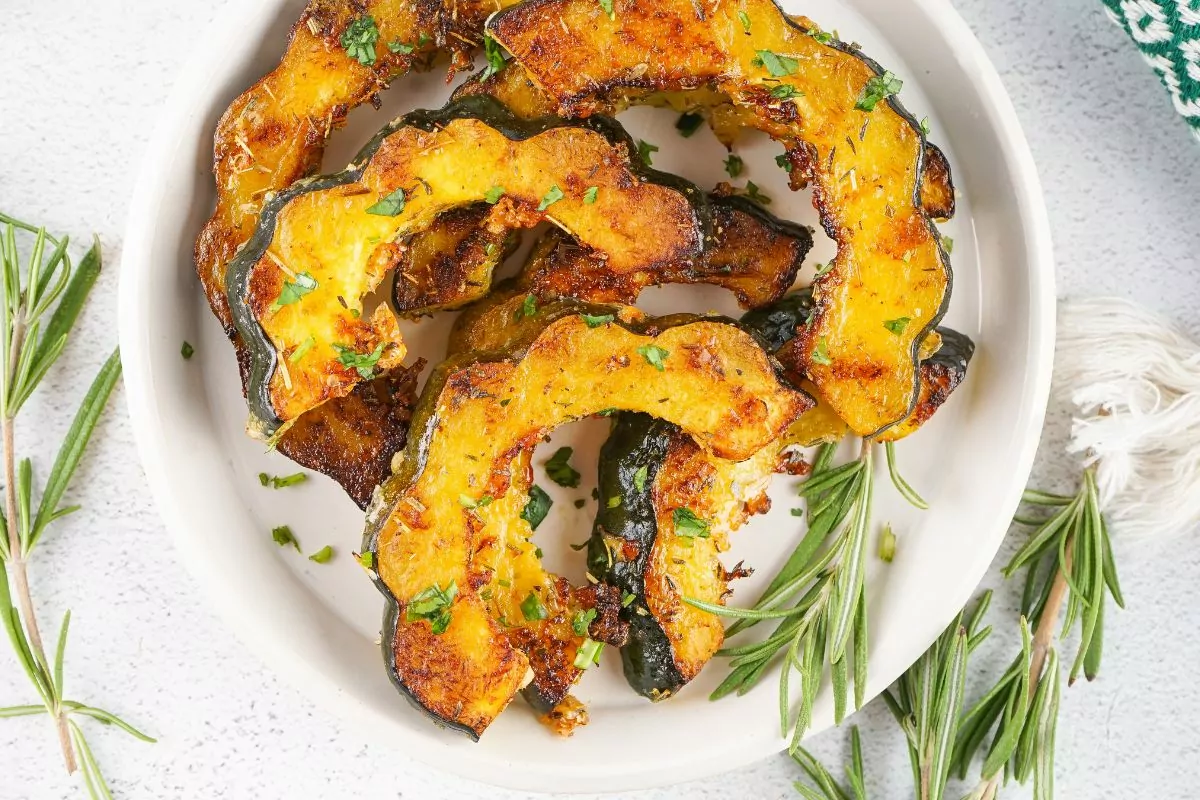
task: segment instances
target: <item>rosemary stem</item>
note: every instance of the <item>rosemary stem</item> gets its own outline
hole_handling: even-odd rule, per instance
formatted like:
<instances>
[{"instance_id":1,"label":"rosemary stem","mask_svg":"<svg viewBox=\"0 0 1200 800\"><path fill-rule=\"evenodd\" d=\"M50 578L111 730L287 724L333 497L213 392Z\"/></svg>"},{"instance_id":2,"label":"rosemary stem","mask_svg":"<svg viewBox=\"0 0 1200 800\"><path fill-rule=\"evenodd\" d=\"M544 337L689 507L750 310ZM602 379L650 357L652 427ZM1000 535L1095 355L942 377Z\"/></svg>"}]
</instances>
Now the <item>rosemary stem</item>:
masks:
<instances>
[{"instance_id":1,"label":"rosemary stem","mask_svg":"<svg viewBox=\"0 0 1200 800\"><path fill-rule=\"evenodd\" d=\"M931 771L932 753L926 752L922 762L920 773L919 800L930 800L931 784ZM926 750L931 750L933 745L932 740Z\"/></svg>"},{"instance_id":2,"label":"rosemary stem","mask_svg":"<svg viewBox=\"0 0 1200 800\"><path fill-rule=\"evenodd\" d=\"M32 600L28 578L26 553L20 532L20 520L17 510L17 484L15 470L15 445L13 409L6 407L6 412L0 420L3 448L5 485L5 501L9 546L9 563L13 586L20 608L20 612L31 650L42 665L49 665ZM72 775L78 768L65 714L55 690L53 694L57 708L49 709L54 718L67 772ZM18 313L13 323L12 348L5 390L5 406L11 398L12 381L15 376L17 355L21 350L25 333L23 315Z\"/></svg>"},{"instance_id":3,"label":"rosemary stem","mask_svg":"<svg viewBox=\"0 0 1200 800\"><path fill-rule=\"evenodd\" d=\"M1056 573L1041 617L1035 630L1032 645L1029 678L1029 692L1031 703L1041 677L1058 622L1063 603L1067 595L1068 584L1065 573L1071 569L1074 550L1074 538L1070 537L1065 544L1065 557L1064 562Z\"/></svg>"}]
</instances>

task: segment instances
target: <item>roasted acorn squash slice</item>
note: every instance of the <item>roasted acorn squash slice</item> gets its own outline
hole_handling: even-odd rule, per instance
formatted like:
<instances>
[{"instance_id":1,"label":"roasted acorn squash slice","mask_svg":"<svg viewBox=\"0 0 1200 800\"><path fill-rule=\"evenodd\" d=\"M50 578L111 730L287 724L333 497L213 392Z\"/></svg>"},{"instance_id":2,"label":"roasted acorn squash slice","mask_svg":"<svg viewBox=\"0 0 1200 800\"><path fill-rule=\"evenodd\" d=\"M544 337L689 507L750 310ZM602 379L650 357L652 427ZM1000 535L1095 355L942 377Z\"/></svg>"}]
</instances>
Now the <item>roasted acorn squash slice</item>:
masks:
<instances>
[{"instance_id":1,"label":"roasted acorn squash slice","mask_svg":"<svg viewBox=\"0 0 1200 800\"><path fill-rule=\"evenodd\" d=\"M531 294L538 303L559 298L608 303L633 303L647 285L708 283L731 290L743 306L757 308L779 302L791 287L813 243L810 229L777 218L746 198L710 195L713 231L708 248L693 261L617 274L592 252L580 247L559 231L551 230L535 243L519 275L492 288L487 299L464 310L451 332L450 352L487 351L506 342L523 316L521 308Z\"/></svg>"},{"instance_id":2,"label":"roasted acorn squash slice","mask_svg":"<svg viewBox=\"0 0 1200 800\"><path fill-rule=\"evenodd\" d=\"M706 87L684 91L653 91L624 87L596 99L591 111L615 117L630 106L649 106L669 109L681 113L699 114L707 121L717 139L727 147L732 147L746 130L763 127L764 122L752 109L734 105L727 95ZM555 114L558 110L555 102L534 83L519 62L509 60L501 71L478 73L459 86L451 97L455 99L473 95L486 94L497 98L519 116L530 118ZM952 176L947 158L937 145L927 143L921 197L923 207L934 219L947 220L954 216L956 205ZM815 27L808 19L792 16L795 21L809 28ZM786 124L775 127L779 138L787 138Z\"/></svg>"},{"instance_id":3,"label":"roasted acorn squash slice","mask_svg":"<svg viewBox=\"0 0 1200 800\"><path fill-rule=\"evenodd\" d=\"M388 670L400 690L439 722L477 738L530 679L529 658L513 646L478 591L492 579L487 565L478 563L479 537L496 502L512 490L512 463L558 425L612 408L651 413L674 423L712 453L731 460L750 458L778 436L812 404L808 397L779 383L773 364L752 337L727 320L681 316L632 322L636 310L565 303L543 306L528 320L529 330L506 350L481 357L470 354L449 359L435 370L420 400L409 442L396 472L384 485L368 515L363 551L377 572L377 584L389 602L384 624L383 648ZM619 498L606 498L606 504L620 504Z\"/></svg>"},{"instance_id":4,"label":"roasted acorn squash slice","mask_svg":"<svg viewBox=\"0 0 1200 800\"><path fill-rule=\"evenodd\" d=\"M196 270L213 312L233 341L245 384L249 374L249 355L236 334L225 293L226 266L256 228L263 199L318 170L330 130L341 126L349 110L374 98L390 79L411 69L427 68L436 52L450 51L455 69L470 66L470 51L480 42L483 17L512 0L469 0L401 2L394 0L311 0L290 34L285 53L276 68L233 101L220 120L214 136L214 170L217 194L215 211L199 235L195 249ZM358 505L365 507L375 486L389 473L392 456L404 445L417 371L405 369L360 386L354 392L310 412L277 441L278 452L339 482ZM366 38L377 35L368 52L365 42L352 57L342 40L356 24Z\"/></svg>"},{"instance_id":5,"label":"roasted acorn squash slice","mask_svg":"<svg viewBox=\"0 0 1200 800\"><path fill-rule=\"evenodd\" d=\"M629 625L628 640L621 650L625 678L637 692L655 701L671 696L694 678L720 648L725 637L721 619L682 602L685 595L711 603L724 603L731 578L746 574L740 564L728 571L718 557L728 546L728 536L756 513L765 513L771 506L765 492L774 473L791 470L795 448L839 440L850 432L808 381L794 374L791 379L818 399L816 407L805 413L776 442L745 462L730 462L700 449L674 425L639 414L622 413L601 452L598 474L601 496L618 492L634 499L616 508L600 507L589 545L589 572L633 600L621 613ZM940 350L923 361L921 399L912 416L883 434L881 441L893 441L918 430L962 381L974 347L969 338L942 327ZM814 306L810 290L795 292L773 306L746 314L740 323L758 336L770 352L785 346L808 321Z\"/></svg>"},{"instance_id":6,"label":"roasted acorn squash slice","mask_svg":"<svg viewBox=\"0 0 1200 800\"><path fill-rule=\"evenodd\" d=\"M932 333L949 302L950 263L921 195L926 167L926 140L918 122L895 100L882 69L853 48L834 41L822 43L807 24L787 17L772 0L722 0L701 5L689 0L638 3L615 0L611 16L592 0L530 0L491 16L486 31L511 52L562 113L577 116L605 107L605 98L618 89L682 91L708 86L727 95L735 105L753 110L759 128L782 141L787 149L794 185L811 183L825 230L840 246L833 266L816 284L817 307L812 326L804 330L788 353L794 366L807 372L836 411L859 435L874 435L909 416L919 397L918 361L923 340Z\"/></svg>"},{"instance_id":7,"label":"roasted acorn squash slice","mask_svg":"<svg viewBox=\"0 0 1200 800\"><path fill-rule=\"evenodd\" d=\"M547 218L604 256L615 274L685 261L699 255L708 223L701 193L687 182L642 167L622 130L609 120L571 124L558 119L519 120L490 97L468 98L438 111L413 112L386 126L343 173L301 181L265 205L257 232L235 258L226 278L236 325L252 356L248 398L261 432L269 434L310 408L347 393L365 378L398 365L405 353L394 316L383 304L366 317L363 302L393 266L405 236L425 230L445 211L494 199L507 228L530 227Z\"/></svg>"}]
</instances>

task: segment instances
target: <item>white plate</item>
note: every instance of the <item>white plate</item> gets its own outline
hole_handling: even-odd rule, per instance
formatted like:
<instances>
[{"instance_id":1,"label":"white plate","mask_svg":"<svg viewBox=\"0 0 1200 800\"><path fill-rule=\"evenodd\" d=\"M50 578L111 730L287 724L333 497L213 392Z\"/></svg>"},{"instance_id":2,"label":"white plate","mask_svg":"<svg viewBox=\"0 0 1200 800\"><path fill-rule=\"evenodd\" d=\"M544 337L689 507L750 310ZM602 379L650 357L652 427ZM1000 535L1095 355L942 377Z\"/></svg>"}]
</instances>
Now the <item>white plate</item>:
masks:
<instances>
[{"instance_id":1,"label":"white plate","mask_svg":"<svg viewBox=\"0 0 1200 800\"><path fill-rule=\"evenodd\" d=\"M231 3L198 49L164 110L132 203L122 268L121 341L131 411L147 476L183 560L228 622L269 665L371 736L441 769L484 781L531 790L626 790L703 777L762 758L784 747L776 729L776 682L768 678L750 695L710 704L706 695L726 671L719 661L678 697L653 706L627 690L614 654L577 691L590 705L592 722L568 741L551 738L517 700L477 744L434 727L397 694L385 674L376 643L383 601L349 555L359 544L362 517L332 482L322 479L279 492L260 487L257 472L290 473L294 467L242 435L245 412L230 348L205 305L191 263L192 240L212 208L211 139L216 120L229 101L274 64L301 0L269 0L258 4ZM905 78L902 100L917 117L930 116L934 139L948 151L960 193L958 217L946 230L954 239L955 289L948 323L972 336L980 345L966 384L923 433L898 448L906 475L933 505L925 514L906 508L880 474L876 521L892 523L900 538L896 561L886 566L872 557L869 584L871 647L869 697L884 689L929 645L978 585L1003 536L1032 463L1047 397L1054 325L1051 247L1037 176L1009 100L975 38L945 0L818 0L800 8ZM577 512L569 500L588 494L604 423L584 423L559 431L552 446L572 441L585 482L579 492L555 491L555 510L536 535L552 567L581 578L583 557L564 546L587 537L594 503ZM687 140L677 137L669 114L639 108L622 117L633 133L661 146L654 166L679 172L705 186L722 179L724 153L706 130ZM736 601L755 595L796 539L793 479L776 480L774 510L737 535L733 555L760 568L756 577L739 583ZM442 105L448 91L439 74L401 79L386 93L383 113L360 109L332 146L325 168L339 169L375 129L401 110ZM772 211L800 221L816 222L808 195L788 193L772 157L780 148L761 138L739 148L753 180L775 199ZM737 310L723 293L709 288L649 291L642 305L650 310ZM411 353L437 359L450 319L444 316L406 330ZM289 523L309 553L333 543L340 555L323 567L272 543L270 529ZM831 703L818 703L815 731L831 724ZM196 345L196 356L186 363L178 354L184 339ZM826 261L833 249L823 241L810 262Z\"/></svg>"}]
</instances>

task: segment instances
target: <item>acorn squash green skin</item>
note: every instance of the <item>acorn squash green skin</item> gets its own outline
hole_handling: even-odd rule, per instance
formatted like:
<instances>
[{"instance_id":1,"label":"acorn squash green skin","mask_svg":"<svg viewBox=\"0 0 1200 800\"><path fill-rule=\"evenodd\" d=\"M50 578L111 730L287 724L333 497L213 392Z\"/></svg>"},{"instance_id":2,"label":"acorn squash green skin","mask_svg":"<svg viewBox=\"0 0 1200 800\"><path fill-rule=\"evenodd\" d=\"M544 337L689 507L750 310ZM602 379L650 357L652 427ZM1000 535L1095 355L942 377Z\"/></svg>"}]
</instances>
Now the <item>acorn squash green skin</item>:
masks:
<instances>
[{"instance_id":1,"label":"acorn squash green skin","mask_svg":"<svg viewBox=\"0 0 1200 800\"><path fill-rule=\"evenodd\" d=\"M797 329L807 323L814 311L814 300L811 287L806 287L789 294L778 302L765 308L750 311L741 318L742 325L753 332L761 338L768 352L774 353L795 337Z\"/></svg>"},{"instance_id":2,"label":"acorn squash green skin","mask_svg":"<svg viewBox=\"0 0 1200 800\"><path fill-rule=\"evenodd\" d=\"M630 595L635 599L622 610L622 619L630 625L627 644L620 649L624 674L632 689L651 700L666 699L690 682L677 665L671 642L646 603L646 575L659 531L654 496L652 488L678 430L673 424L640 413L618 413L612 432L601 449L598 466L598 489L600 498L620 497L623 501L613 509L601 503L588 545L588 571L601 582L616 586L625 598ZM744 314L739 325L758 339L768 353L776 351L810 317L813 304L811 289L793 292L772 306ZM614 558L604 537L624 539L623 558ZM644 467L646 472L641 492L635 483L635 476Z\"/></svg>"},{"instance_id":3,"label":"acorn squash green skin","mask_svg":"<svg viewBox=\"0 0 1200 800\"><path fill-rule=\"evenodd\" d=\"M620 649L624 674L629 685L639 694L654 699L673 693L688 682L676 666L670 644L661 626L646 606L645 575L658 531L652 491L638 491L634 477L643 466L647 471L644 486L653 486L676 428L671 424L640 413L623 413L618 416L612 433L601 449L598 476L600 498L620 496L623 502L614 508L600 507L588 545L588 571L601 582L616 586L624 597L632 595L634 600L622 610L622 618L630 625L627 644ZM633 546L624 549L636 554L631 558L614 558L605 542L605 535L623 540Z\"/></svg>"},{"instance_id":4,"label":"acorn squash green skin","mask_svg":"<svg viewBox=\"0 0 1200 800\"><path fill-rule=\"evenodd\" d=\"M612 143L626 147L630 154L628 169L645 180L675 190L689 200L705 240L711 238L712 212L706 194L694 184L676 176L646 167L638 155L636 143L614 119L597 116L588 119L566 120L555 117L524 119L517 117L498 101L485 95L467 97L435 110L418 110L402 116L380 130L356 156L348 169L336 174L319 176L299 181L265 202L256 231L230 264L226 276L226 292L235 326L251 355L246 394L252 418L265 434L273 434L283 423L273 407L269 394L271 378L278 366L278 355L247 301L253 267L261 259L274 238L277 217L289 202L306 193L327 190L357 182L386 138L402 128L410 127L431 132L457 119L478 119L513 141L523 141L553 128L578 127L598 132ZM420 313L408 308L406 316Z\"/></svg>"}]
</instances>

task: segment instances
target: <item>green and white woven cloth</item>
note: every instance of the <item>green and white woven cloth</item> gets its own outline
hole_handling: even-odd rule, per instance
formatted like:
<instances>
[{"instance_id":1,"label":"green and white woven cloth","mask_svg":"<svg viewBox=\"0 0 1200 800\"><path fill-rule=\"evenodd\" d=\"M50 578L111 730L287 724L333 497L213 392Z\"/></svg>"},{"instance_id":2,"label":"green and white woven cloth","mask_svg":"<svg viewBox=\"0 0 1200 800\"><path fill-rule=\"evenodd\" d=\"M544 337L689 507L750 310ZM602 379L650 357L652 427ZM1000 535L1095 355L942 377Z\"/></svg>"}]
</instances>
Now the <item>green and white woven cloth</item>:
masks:
<instances>
[{"instance_id":1,"label":"green and white woven cloth","mask_svg":"<svg viewBox=\"0 0 1200 800\"><path fill-rule=\"evenodd\" d=\"M1112 19L1125 30L1138 46L1144 58L1158 74L1171 95L1176 109L1190 125L1194 136L1200 141L1200 0L1103 0Z\"/></svg>"}]
</instances>

